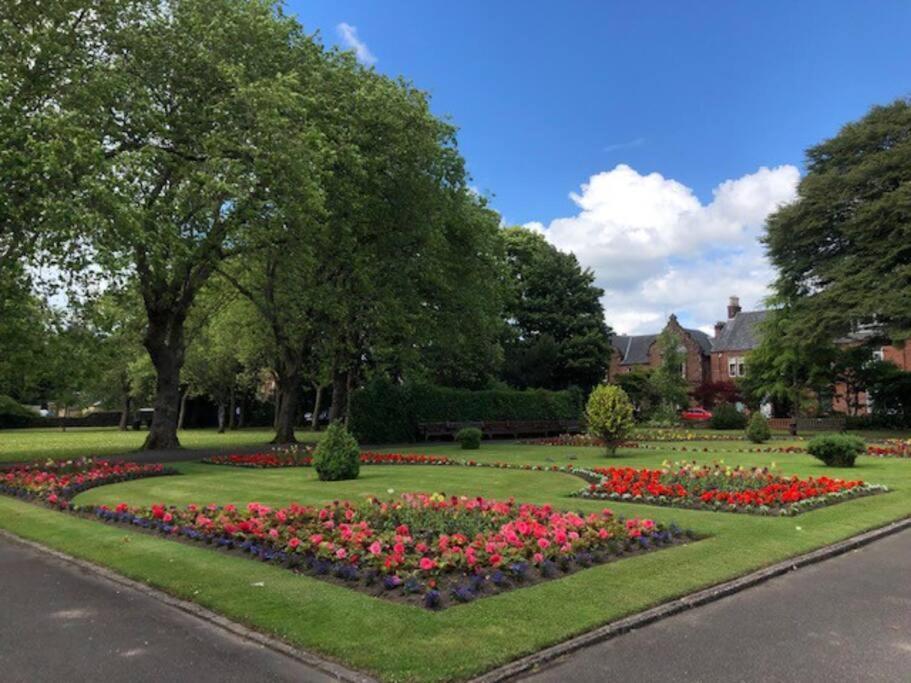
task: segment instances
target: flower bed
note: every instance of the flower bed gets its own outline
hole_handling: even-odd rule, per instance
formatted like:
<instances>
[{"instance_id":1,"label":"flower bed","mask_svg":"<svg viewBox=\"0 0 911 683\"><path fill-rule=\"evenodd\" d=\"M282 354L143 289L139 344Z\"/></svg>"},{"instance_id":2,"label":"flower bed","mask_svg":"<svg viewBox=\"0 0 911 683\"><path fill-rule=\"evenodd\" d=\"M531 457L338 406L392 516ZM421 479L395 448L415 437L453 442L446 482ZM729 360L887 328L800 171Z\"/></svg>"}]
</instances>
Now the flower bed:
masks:
<instances>
[{"instance_id":1,"label":"flower bed","mask_svg":"<svg viewBox=\"0 0 911 683\"><path fill-rule=\"evenodd\" d=\"M298 454L291 455L285 452L278 452L238 455L214 456L201 460L207 464L254 468L312 467L312 453ZM413 454L362 452L360 456L361 464L370 465L392 464L403 465L411 464L422 465L444 465L461 463L444 456Z\"/></svg>"},{"instance_id":2,"label":"flower bed","mask_svg":"<svg viewBox=\"0 0 911 683\"><path fill-rule=\"evenodd\" d=\"M28 499L39 499L61 509L66 509L71 499L80 493L94 487L149 477L177 474L176 470L157 464L140 464L129 462L113 462L102 460L81 459L15 467L0 473L0 493Z\"/></svg>"},{"instance_id":3,"label":"flower bed","mask_svg":"<svg viewBox=\"0 0 911 683\"><path fill-rule=\"evenodd\" d=\"M704 433L689 431L655 429L656 430L638 430L620 447L638 447L641 442L675 442L698 441L716 441L729 442L746 441L744 433L736 432L730 434ZM590 447L603 447L605 443L600 439L588 434L563 434L558 436L525 440L518 442L524 445Z\"/></svg>"},{"instance_id":4,"label":"flower bed","mask_svg":"<svg viewBox=\"0 0 911 683\"><path fill-rule=\"evenodd\" d=\"M867 446L867 455L879 457L890 457L911 458L911 439L904 440L900 439L888 439L879 444L875 444Z\"/></svg>"},{"instance_id":5,"label":"flower bed","mask_svg":"<svg viewBox=\"0 0 911 683\"><path fill-rule=\"evenodd\" d=\"M606 509L585 515L554 510L551 506L441 495L407 494L393 500L370 499L365 503L335 502L324 507L293 505L278 509L251 502L246 508L191 505L183 508L161 505L132 508L123 503L112 509L104 505L87 510L103 520L134 525L166 536L206 543L218 548L241 551L261 560L279 563L291 569L335 581L389 599L408 601L437 609L531 584L634 553L641 553L695 538L672 525L665 527L647 519L621 519Z\"/></svg>"},{"instance_id":6,"label":"flower bed","mask_svg":"<svg viewBox=\"0 0 911 683\"><path fill-rule=\"evenodd\" d=\"M580 497L683 507L705 510L775 515L791 515L852 498L887 491L886 487L868 484L859 480L849 481L824 477L802 479L778 475L768 468L732 468L718 464L710 466L693 463L676 463L659 469L638 469L630 467L600 467L585 471L575 470L590 481L590 485L576 494Z\"/></svg>"}]
</instances>

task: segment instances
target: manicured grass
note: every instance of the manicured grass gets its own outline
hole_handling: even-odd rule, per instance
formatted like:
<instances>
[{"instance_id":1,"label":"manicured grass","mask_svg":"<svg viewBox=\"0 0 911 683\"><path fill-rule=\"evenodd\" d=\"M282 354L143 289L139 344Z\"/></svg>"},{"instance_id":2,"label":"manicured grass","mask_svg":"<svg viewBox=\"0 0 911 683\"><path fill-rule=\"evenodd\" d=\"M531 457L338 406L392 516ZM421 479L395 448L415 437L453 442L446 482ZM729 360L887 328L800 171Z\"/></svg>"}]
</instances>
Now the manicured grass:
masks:
<instances>
[{"instance_id":1,"label":"manicured grass","mask_svg":"<svg viewBox=\"0 0 911 683\"><path fill-rule=\"evenodd\" d=\"M115 428L68 428L65 432L56 427L30 429L0 430L0 463L28 460L65 459L85 456L90 457L120 454L139 449L147 435L146 431L120 431ZM219 435L215 430L184 430L179 433L179 438L184 448L199 449L230 448L246 446L262 445L266 449L275 432L270 429L253 428L229 431ZM300 441L312 441L318 439L318 434L302 431L297 434Z\"/></svg>"},{"instance_id":2,"label":"manicured grass","mask_svg":"<svg viewBox=\"0 0 911 683\"><path fill-rule=\"evenodd\" d=\"M454 445L389 449L513 463L658 466L664 459L724 460L730 464L767 465L775 460L783 473L805 476L828 475L888 484L894 492L843 503L792 518L774 518L612 503L608 506L621 514L674 522L711 537L705 540L603 565L562 578L437 612L377 599L349 589L240 557L66 515L0 496L0 526L198 602L256 628L278 635L293 643L390 680L460 680L622 616L911 514L911 461L861 457L853 470L827 468L806 455L734 453L722 443L692 443L713 452L626 449L610 461L592 448L554 448L485 442L479 451L462 451ZM584 511L601 510L606 504L566 497L584 483L566 474L438 466L364 466L360 480L332 484L317 482L311 469L252 470L187 463L178 465L184 476L130 482L92 490L76 498L78 503L218 502L319 503L338 498L356 499L369 494L388 496L416 490L517 499Z\"/></svg>"}]
</instances>

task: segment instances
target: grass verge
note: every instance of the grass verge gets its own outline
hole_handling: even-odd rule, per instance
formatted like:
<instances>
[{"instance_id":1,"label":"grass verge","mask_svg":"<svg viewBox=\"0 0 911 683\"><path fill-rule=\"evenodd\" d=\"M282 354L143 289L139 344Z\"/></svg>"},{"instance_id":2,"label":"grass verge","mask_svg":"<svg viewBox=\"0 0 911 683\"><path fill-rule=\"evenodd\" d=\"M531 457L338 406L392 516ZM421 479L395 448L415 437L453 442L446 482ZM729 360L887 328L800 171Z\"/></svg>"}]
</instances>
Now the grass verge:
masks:
<instances>
[{"instance_id":1,"label":"grass verge","mask_svg":"<svg viewBox=\"0 0 911 683\"><path fill-rule=\"evenodd\" d=\"M911 514L911 462L861 457L853 470L825 468L808 456L718 452L684 454L706 462L721 457L731 464L764 465L777 461L785 474L841 476L889 485L894 491L810 512L795 518L773 518L654 507L628 503L608 505L620 514L672 521L711 537L696 543L629 558L436 613L380 600L349 589L291 573L281 568L58 513L9 498L0 498L0 526L16 534L91 561L203 605L247 625L278 636L291 643L389 680L461 680L621 617L887 523ZM567 498L581 481L568 475L507 470L414 466L367 466L358 481L329 484L316 481L312 470L249 470L181 463L185 477L136 481L95 489L77 498L77 502L213 502L316 503L338 498L419 490L499 497L514 495L517 499L586 511L602 509L604 503ZM683 454L628 450L608 462L596 449L528 447L497 443L469 453L477 460L588 465L611 463L652 467ZM454 447L434 447L430 452L457 457L468 455Z\"/></svg>"}]
</instances>

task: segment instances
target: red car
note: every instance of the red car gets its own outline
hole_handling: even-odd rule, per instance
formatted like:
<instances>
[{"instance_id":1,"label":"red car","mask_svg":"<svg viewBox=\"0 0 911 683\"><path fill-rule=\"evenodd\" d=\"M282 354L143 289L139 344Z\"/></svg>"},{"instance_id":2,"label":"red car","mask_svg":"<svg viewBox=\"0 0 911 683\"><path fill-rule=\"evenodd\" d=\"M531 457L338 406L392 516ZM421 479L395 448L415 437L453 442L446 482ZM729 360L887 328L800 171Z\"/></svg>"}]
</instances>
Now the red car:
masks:
<instances>
[{"instance_id":1,"label":"red car","mask_svg":"<svg viewBox=\"0 0 911 683\"><path fill-rule=\"evenodd\" d=\"M704 408L698 407L685 410L681 413L682 419L692 421L706 421L712 419L712 413Z\"/></svg>"}]
</instances>

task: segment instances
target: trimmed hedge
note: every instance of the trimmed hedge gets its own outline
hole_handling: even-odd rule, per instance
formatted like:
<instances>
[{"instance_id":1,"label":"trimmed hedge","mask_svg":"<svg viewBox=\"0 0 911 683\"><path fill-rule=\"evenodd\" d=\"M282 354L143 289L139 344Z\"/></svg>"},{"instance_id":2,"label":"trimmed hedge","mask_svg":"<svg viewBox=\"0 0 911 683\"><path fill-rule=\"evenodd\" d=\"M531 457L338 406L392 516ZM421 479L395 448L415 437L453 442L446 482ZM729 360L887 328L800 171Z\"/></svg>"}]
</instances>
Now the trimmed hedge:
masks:
<instances>
[{"instance_id":1,"label":"trimmed hedge","mask_svg":"<svg viewBox=\"0 0 911 683\"><path fill-rule=\"evenodd\" d=\"M413 383L395 384L386 379L375 379L352 395L349 428L361 443L385 443L410 442L418 439L418 423L454 421L458 422L520 420L579 419L582 407L582 391L575 389L555 392L541 389L523 390L500 389L476 391Z\"/></svg>"},{"instance_id":2,"label":"trimmed hedge","mask_svg":"<svg viewBox=\"0 0 911 683\"><path fill-rule=\"evenodd\" d=\"M841 467L853 467L857 456L863 454L866 450L865 442L860 437L844 435L815 436L807 445L807 452L823 462L828 466Z\"/></svg>"},{"instance_id":3,"label":"trimmed hedge","mask_svg":"<svg viewBox=\"0 0 911 683\"><path fill-rule=\"evenodd\" d=\"M461 444L461 448L465 450L475 450L480 448L483 435L480 429L473 427L468 427L460 430L455 436L455 440Z\"/></svg>"}]
</instances>

